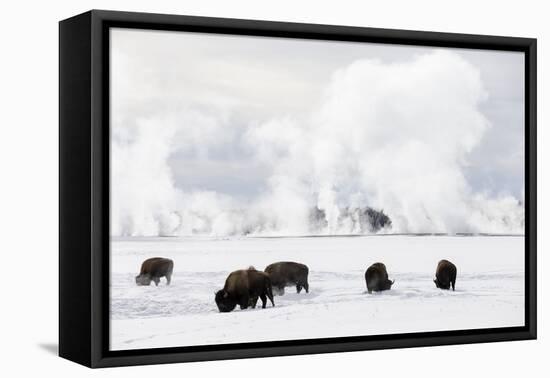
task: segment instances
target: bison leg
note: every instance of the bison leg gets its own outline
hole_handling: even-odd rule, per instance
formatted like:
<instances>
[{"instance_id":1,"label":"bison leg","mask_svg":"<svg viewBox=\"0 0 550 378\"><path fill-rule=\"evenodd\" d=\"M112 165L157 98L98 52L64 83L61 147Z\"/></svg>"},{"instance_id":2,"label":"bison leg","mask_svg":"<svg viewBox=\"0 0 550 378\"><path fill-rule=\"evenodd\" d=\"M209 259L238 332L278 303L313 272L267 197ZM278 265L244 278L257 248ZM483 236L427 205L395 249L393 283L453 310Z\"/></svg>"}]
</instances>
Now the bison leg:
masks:
<instances>
[{"instance_id":1,"label":"bison leg","mask_svg":"<svg viewBox=\"0 0 550 378\"><path fill-rule=\"evenodd\" d=\"M170 285L171 281L171 274L168 274L166 275L167 285Z\"/></svg>"},{"instance_id":2,"label":"bison leg","mask_svg":"<svg viewBox=\"0 0 550 378\"><path fill-rule=\"evenodd\" d=\"M309 294L309 286L307 282L303 283L303 286L307 294L308 292Z\"/></svg>"},{"instance_id":3,"label":"bison leg","mask_svg":"<svg viewBox=\"0 0 550 378\"><path fill-rule=\"evenodd\" d=\"M273 308L275 306L274 303L272 288L273 287L269 286L267 288L267 296L270 300L272 304Z\"/></svg>"},{"instance_id":4,"label":"bison leg","mask_svg":"<svg viewBox=\"0 0 550 378\"><path fill-rule=\"evenodd\" d=\"M296 284L297 293L300 293L302 289L302 286L298 284L297 286Z\"/></svg>"},{"instance_id":5,"label":"bison leg","mask_svg":"<svg viewBox=\"0 0 550 378\"><path fill-rule=\"evenodd\" d=\"M252 297L250 300L250 307L254 309L256 306L257 305L258 297L256 296L257 297Z\"/></svg>"},{"instance_id":6,"label":"bison leg","mask_svg":"<svg viewBox=\"0 0 550 378\"><path fill-rule=\"evenodd\" d=\"M267 302L267 298L265 294L261 294L260 297L260 298L262 302L262 308L265 309L266 307Z\"/></svg>"},{"instance_id":7,"label":"bison leg","mask_svg":"<svg viewBox=\"0 0 550 378\"><path fill-rule=\"evenodd\" d=\"M455 285L457 273L455 269L451 277L451 281L453 292L455 289Z\"/></svg>"},{"instance_id":8,"label":"bison leg","mask_svg":"<svg viewBox=\"0 0 550 378\"><path fill-rule=\"evenodd\" d=\"M154 280L154 282L157 287L160 281L160 278L158 277L154 277L153 282Z\"/></svg>"},{"instance_id":9,"label":"bison leg","mask_svg":"<svg viewBox=\"0 0 550 378\"><path fill-rule=\"evenodd\" d=\"M246 309L248 308L250 301L250 297L248 295L241 297L240 303L239 305L241 310Z\"/></svg>"}]
</instances>

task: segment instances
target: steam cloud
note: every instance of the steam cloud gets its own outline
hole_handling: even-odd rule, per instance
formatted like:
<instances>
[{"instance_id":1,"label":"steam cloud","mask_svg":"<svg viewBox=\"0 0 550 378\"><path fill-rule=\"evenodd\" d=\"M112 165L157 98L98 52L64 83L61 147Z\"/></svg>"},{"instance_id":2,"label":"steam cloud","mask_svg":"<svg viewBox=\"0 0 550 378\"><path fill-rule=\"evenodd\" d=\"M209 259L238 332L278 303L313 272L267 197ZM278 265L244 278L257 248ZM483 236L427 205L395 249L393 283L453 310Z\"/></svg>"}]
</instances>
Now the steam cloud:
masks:
<instances>
[{"instance_id":1,"label":"steam cloud","mask_svg":"<svg viewBox=\"0 0 550 378\"><path fill-rule=\"evenodd\" d=\"M358 60L334 73L317 103L308 114L293 114L258 122L251 122L239 130L226 125L226 115L208 115L192 109L182 109L169 116L138 119L132 129L114 125L112 142L112 235L248 235L356 234L378 232L427 233L524 233L524 202L506 193L494 195L473 191L464 174L469 155L491 126L478 108L486 96L478 70L458 55L448 51L439 50L432 53L417 56L409 62L388 64L375 60ZM168 160L178 149L207 160L209 148L222 143L236 143L236 148L247 149L268 171L266 191L245 201L220 192L198 190L186 192L176 187ZM373 208L390 217L391 222L373 227ZM365 217L367 208L372 216Z\"/></svg>"}]
</instances>

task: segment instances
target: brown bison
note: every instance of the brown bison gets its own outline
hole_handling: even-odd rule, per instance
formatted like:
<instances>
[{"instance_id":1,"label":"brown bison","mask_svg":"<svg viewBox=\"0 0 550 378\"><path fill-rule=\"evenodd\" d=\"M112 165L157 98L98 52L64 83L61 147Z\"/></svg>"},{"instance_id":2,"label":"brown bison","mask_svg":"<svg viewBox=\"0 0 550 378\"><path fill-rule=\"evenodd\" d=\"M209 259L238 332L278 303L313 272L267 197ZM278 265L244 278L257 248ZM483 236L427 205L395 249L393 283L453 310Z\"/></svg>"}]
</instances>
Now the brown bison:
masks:
<instances>
[{"instance_id":1,"label":"brown bison","mask_svg":"<svg viewBox=\"0 0 550 378\"><path fill-rule=\"evenodd\" d=\"M391 281L388 279L388 275L386 267L383 263L374 263L366 270L365 275L365 279L368 293L372 293L372 291L377 291L390 290L395 281Z\"/></svg>"},{"instance_id":2,"label":"brown bison","mask_svg":"<svg viewBox=\"0 0 550 378\"><path fill-rule=\"evenodd\" d=\"M152 280L158 287L161 277L166 277L167 285L170 285L174 262L170 259L158 257L153 257L155 258L150 258L144 261L141 266L140 274L135 277L136 283L139 286L149 286Z\"/></svg>"},{"instance_id":3,"label":"brown bison","mask_svg":"<svg viewBox=\"0 0 550 378\"><path fill-rule=\"evenodd\" d=\"M238 304L242 310L249 307L255 308L259 297L262 301L262 308L266 308L267 298L274 304L271 281L268 275L263 272L258 271L252 267L245 270L238 270L231 273L227 278L223 289L215 293L215 301L220 312L231 312Z\"/></svg>"},{"instance_id":4,"label":"brown bison","mask_svg":"<svg viewBox=\"0 0 550 378\"><path fill-rule=\"evenodd\" d=\"M455 285L457 272L457 268L454 264L447 260L441 260L438 264L436 270L436 278L433 280L437 288L449 290L452 285L452 290L455 291Z\"/></svg>"},{"instance_id":5,"label":"brown bison","mask_svg":"<svg viewBox=\"0 0 550 378\"><path fill-rule=\"evenodd\" d=\"M276 294L280 295L284 295L284 288L287 286L296 286L297 293L301 292L302 288L304 288L307 294L309 292L308 277L309 270L306 265L294 262L278 262L268 265L264 270L269 276Z\"/></svg>"}]
</instances>

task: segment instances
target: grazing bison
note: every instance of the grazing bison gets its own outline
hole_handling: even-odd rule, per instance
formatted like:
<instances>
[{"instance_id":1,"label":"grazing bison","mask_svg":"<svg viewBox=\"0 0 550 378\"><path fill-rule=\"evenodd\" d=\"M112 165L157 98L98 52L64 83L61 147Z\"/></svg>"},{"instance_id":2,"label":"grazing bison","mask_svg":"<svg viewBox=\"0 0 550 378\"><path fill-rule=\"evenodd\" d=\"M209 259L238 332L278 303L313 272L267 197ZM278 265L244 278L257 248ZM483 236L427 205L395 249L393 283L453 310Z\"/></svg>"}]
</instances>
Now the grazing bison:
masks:
<instances>
[{"instance_id":1,"label":"grazing bison","mask_svg":"<svg viewBox=\"0 0 550 378\"><path fill-rule=\"evenodd\" d=\"M457 268L454 264L447 260L441 260L438 264L436 270L436 279L433 280L437 288L449 290L452 287L453 292L455 289L455 285L457 272Z\"/></svg>"},{"instance_id":2,"label":"grazing bison","mask_svg":"<svg viewBox=\"0 0 550 378\"><path fill-rule=\"evenodd\" d=\"M366 270L365 275L366 284L368 293L372 293L372 291L377 291L390 290L392 285L396 281L391 281L388 279L388 275L386 267L383 263L374 263Z\"/></svg>"},{"instance_id":3,"label":"grazing bison","mask_svg":"<svg viewBox=\"0 0 550 378\"><path fill-rule=\"evenodd\" d=\"M280 295L284 295L284 288L287 286L296 286L297 293L301 292L302 288L304 288L307 294L309 292L308 275L309 270L306 265L294 262L278 262L269 265L264 270L269 276L276 294Z\"/></svg>"},{"instance_id":4,"label":"grazing bison","mask_svg":"<svg viewBox=\"0 0 550 378\"><path fill-rule=\"evenodd\" d=\"M220 312L231 312L238 304L242 310L250 306L254 309L259 297L262 301L262 308L266 308L267 298L274 304L271 281L268 275L263 272L258 271L252 267L246 270L238 270L231 273L227 278L223 289L215 293L215 301Z\"/></svg>"},{"instance_id":5,"label":"grazing bison","mask_svg":"<svg viewBox=\"0 0 550 378\"><path fill-rule=\"evenodd\" d=\"M135 279L138 286L149 286L152 280L158 287L161 277L166 277L167 285L171 284L170 283L173 270L173 260L165 258L155 257L146 260L142 263L140 273Z\"/></svg>"}]
</instances>

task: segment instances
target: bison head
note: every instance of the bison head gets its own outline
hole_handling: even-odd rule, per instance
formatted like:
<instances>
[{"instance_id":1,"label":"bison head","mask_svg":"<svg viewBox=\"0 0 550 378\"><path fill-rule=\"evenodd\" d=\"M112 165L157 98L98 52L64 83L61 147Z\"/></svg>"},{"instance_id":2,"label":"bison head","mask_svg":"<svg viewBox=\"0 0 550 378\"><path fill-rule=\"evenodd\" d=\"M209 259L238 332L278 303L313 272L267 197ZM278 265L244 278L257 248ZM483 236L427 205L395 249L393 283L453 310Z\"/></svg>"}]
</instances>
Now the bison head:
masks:
<instances>
[{"instance_id":1,"label":"bison head","mask_svg":"<svg viewBox=\"0 0 550 378\"><path fill-rule=\"evenodd\" d=\"M229 312L233 310L236 306L237 304L235 300L230 297L228 293L224 290L222 289L215 293L215 301L220 312Z\"/></svg>"},{"instance_id":2,"label":"bison head","mask_svg":"<svg viewBox=\"0 0 550 378\"><path fill-rule=\"evenodd\" d=\"M451 285L450 286L450 282L446 284L443 283L436 278L436 279L433 280L437 288L449 290Z\"/></svg>"},{"instance_id":3,"label":"bison head","mask_svg":"<svg viewBox=\"0 0 550 378\"><path fill-rule=\"evenodd\" d=\"M146 286L150 285L151 281L151 278L149 274L141 274L135 277L136 283L139 286Z\"/></svg>"},{"instance_id":4,"label":"bison head","mask_svg":"<svg viewBox=\"0 0 550 378\"><path fill-rule=\"evenodd\" d=\"M381 290L390 290L392 285L394 284L395 280L394 281L390 281L388 278L381 286Z\"/></svg>"}]
</instances>

